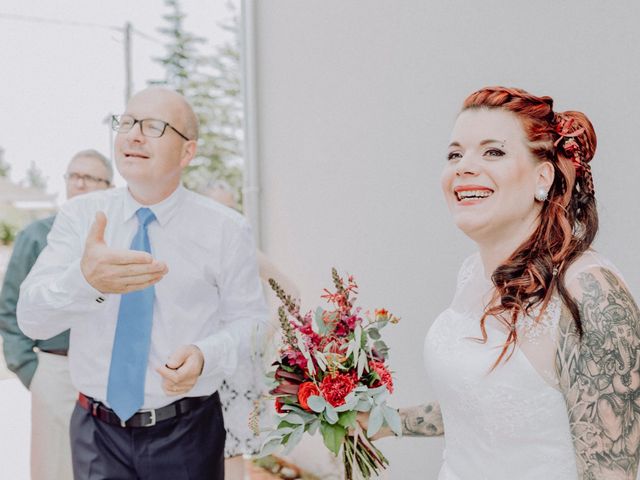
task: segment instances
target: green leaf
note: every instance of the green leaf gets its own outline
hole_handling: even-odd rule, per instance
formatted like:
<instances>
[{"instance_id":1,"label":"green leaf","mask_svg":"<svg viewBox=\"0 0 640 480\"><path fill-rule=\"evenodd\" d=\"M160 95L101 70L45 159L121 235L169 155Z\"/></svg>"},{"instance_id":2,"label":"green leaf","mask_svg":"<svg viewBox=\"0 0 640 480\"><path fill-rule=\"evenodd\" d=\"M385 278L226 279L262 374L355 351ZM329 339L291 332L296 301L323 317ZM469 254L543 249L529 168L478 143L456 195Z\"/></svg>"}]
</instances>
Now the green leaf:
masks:
<instances>
[{"instance_id":1,"label":"green leaf","mask_svg":"<svg viewBox=\"0 0 640 480\"><path fill-rule=\"evenodd\" d=\"M389 349L385 342L381 341L383 340L377 340L379 341L375 341L374 346L376 350L382 357L386 359L387 358Z\"/></svg>"},{"instance_id":2,"label":"green leaf","mask_svg":"<svg viewBox=\"0 0 640 480\"><path fill-rule=\"evenodd\" d=\"M357 413L356 411L350 411L344 412L339 414L338 424L346 428L355 426Z\"/></svg>"},{"instance_id":3,"label":"green leaf","mask_svg":"<svg viewBox=\"0 0 640 480\"><path fill-rule=\"evenodd\" d=\"M340 425L336 424L333 425L322 422L320 426L320 430L322 435L325 446L332 452L337 456L340 450L342 444L346 435L346 429Z\"/></svg>"},{"instance_id":4,"label":"green leaf","mask_svg":"<svg viewBox=\"0 0 640 480\"><path fill-rule=\"evenodd\" d=\"M369 337L374 340L380 340L381 336L377 328L369 328L367 331Z\"/></svg>"},{"instance_id":5,"label":"green leaf","mask_svg":"<svg viewBox=\"0 0 640 480\"><path fill-rule=\"evenodd\" d=\"M308 405L314 412L319 413L323 412L328 405L324 398L316 395L311 395L307 400Z\"/></svg>"}]
</instances>

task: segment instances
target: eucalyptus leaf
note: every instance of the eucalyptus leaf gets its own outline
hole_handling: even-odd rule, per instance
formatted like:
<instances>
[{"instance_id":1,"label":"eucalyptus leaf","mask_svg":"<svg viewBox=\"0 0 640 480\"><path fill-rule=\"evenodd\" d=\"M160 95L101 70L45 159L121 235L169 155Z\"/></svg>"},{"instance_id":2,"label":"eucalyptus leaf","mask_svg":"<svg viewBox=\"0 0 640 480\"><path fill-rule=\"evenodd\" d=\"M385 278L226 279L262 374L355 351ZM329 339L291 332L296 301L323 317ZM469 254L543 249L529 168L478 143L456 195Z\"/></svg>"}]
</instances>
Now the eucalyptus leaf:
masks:
<instances>
[{"instance_id":1,"label":"eucalyptus leaf","mask_svg":"<svg viewBox=\"0 0 640 480\"><path fill-rule=\"evenodd\" d=\"M368 371L368 366L367 357L364 351L362 350L361 349L360 354L358 359L357 368L358 378L361 378L364 370L367 369Z\"/></svg>"},{"instance_id":2,"label":"eucalyptus leaf","mask_svg":"<svg viewBox=\"0 0 640 480\"><path fill-rule=\"evenodd\" d=\"M345 398L345 403L335 408L336 412L342 412L350 410L353 410L358 401L358 396L357 398L355 391L351 391Z\"/></svg>"},{"instance_id":3,"label":"eucalyptus leaf","mask_svg":"<svg viewBox=\"0 0 640 480\"><path fill-rule=\"evenodd\" d=\"M373 395L373 399L375 404L379 405L384 403L387 399L389 395L389 392L385 385L383 390Z\"/></svg>"},{"instance_id":4,"label":"eucalyptus leaf","mask_svg":"<svg viewBox=\"0 0 640 480\"><path fill-rule=\"evenodd\" d=\"M367 431L367 435L370 439L374 435L379 431L383 424L384 419L382 410L379 406L375 406L371 411L369 418Z\"/></svg>"},{"instance_id":5,"label":"eucalyptus leaf","mask_svg":"<svg viewBox=\"0 0 640 480\"><path fill-rule=\"evenodd\" d=\"M360 399L357 404L355 408L355 410L359 411L360 412L367 412L371 410L372 406L372 402L368 399Z\"/></svg>"},{"instance_id":6,"label":"eucalyptus leaf","mask_svg":"<svg viewBox=\"0 0 640 480\"><path fill-rule=\"evenodd\" d=\"M317 351L314 356L315 356L316 360L318 363L318 365L323 372L326 370L327 365L327 361L325 356L321 352Z\"/></svg>"},{"instance_id":7,"label":"eucalyptus leaf","mask_svg":"<svg viewBox=\"0 0 640 480\"><path fill-rule=\"evenodd\" d=\"M329 326L325 323L323 318L324 310L320 307L318 307L315 312L314 317L317 334L318 333L323 336L329 333Z\"/></svg>"},{"instance_id":8,"label":"eucalyptus leaf","mask_svg":"<svg viewBox=\"0 0 640 480\"><path fill-rule=\"evenodd\" d=\"M329 404L327 404L326 407L324 414L326 419L328 423L333 424L337 423L338 419L338 412Z\"/></svg>"},{"instance_id":9,"label":"eucalyptus leaf","mask_svg":"<svg viewBox=\"0 0 640 480\"><path fill-rule=\"evenodd\" d=\"M289 413L282 419L285 421L291 424L299 425L303 425L306 423L304 419L297 414L295 413Z\"/></svg>"},{"instance_id":10,"label":"eucalyptus leaf","mask_svg":"<svg viewBox=\"0 0 640 480\"><path fill-rule=\"evenodd\" d=\"M261 448L258 454L258 457L264 457L283 450L284 448L281 443L281 438L274 438L270 439L267 439Z\"/></svg>"},{"instance_id":11,"label":"eucalyptus leaf","mask_svg":"<svg viewBox=\"0 0 640 480\"><path fill-rule=\"evenodd\" d=\"M367 331L369 337L374 340L378 340L382 337L381 336L379 332L378 329L374 328L369 328Z\"/></svg>"},{"instance_id":12,"label":"eucalyptus leaf","mask_svg":"<svg viewBox=\"0 0 640 480\"><path fill-rule=\"evenodd\" d=\"M307 404L315 413L320 413L324 411L328 404L323 397L315 395L311 395L307 400Z\"/></svg>"},{"instance_id":13,"label":"eucalyptus leaf","mask_svg":"<svg viewBox=\"0 0 640 480\"><path fill-rule=\"evenodd\" d=\"M276 434L282 437L283 437L289 434L293 431L293 428L289 427L281 427L283 428L279 428L273 432L274 436Z\"/></svg>"},{"instance_id":14,"label":"eucalyptus leaf","mask_svg":"<svg viewBox=\"0 0 640 480\"><path fill-rule=\"evenodd\" d=\"M321 421L317 418L310 423L308 425L307 431L308 431L310 435L315 435L320 425Z\"/></svg>"},{"instance_id":15,"label":"eucalyptus leaf","mask_svg":"<svg viewBox=\"0 0 640 480\"><path fill-rule=\"evenodd\" d=\"M389 349L385 342L384 343L382 340L378 340L374 342L374 347L379 354L384 358L386 359L387 358Z\"/></svg>"},{"instance_id":16,"label":"eucalyptus leaf","mask_svg":"<svg viewBox=\"0 0 640 480\"><path fill-rule=\"evenodd\" d=\"M320 430L322 435L325 446L332 452L337 456L339 452L343 442L346 435L346 429L338 424L333 425L322 422L320 426Z\"/></svg>"},{"instance_id":17,"label":"eucalyptus leaf","mask_svg":"<svg viewBox=\"0 0 640 480\"><path fill-rule=\"evenodd\" d=\"M304 419L306 423L307 422L311 421L316 418L316 416L309 412L304 410L301 408L294 405L290 405L286 404L282 407L283 410L288 411L294 412Z\"/></svg>"},{"instance_id":18,"label":"eucalyptus leaf","mask_svg":"<svg viewBox=\"0 0 640 480\"><path fill-rule=\"evenodd\" d=\"M401 421L400 416L398 411L390 407L385 405L383 408L383 415L386 423L397 436L399 436L402 434Z\"/></svg>"},{"instance_id":19,"label":"eucalyptus leaf","mask_svg":"<svg viewBox=\"0 0 640 480\"><path fill-rule=\"evenodd\" d=\"M285 450L283 452L286 456L301 440L304 433L304 427L302 426L293 431L289 437L286 446Z\"/></svg>"}]
</instances>

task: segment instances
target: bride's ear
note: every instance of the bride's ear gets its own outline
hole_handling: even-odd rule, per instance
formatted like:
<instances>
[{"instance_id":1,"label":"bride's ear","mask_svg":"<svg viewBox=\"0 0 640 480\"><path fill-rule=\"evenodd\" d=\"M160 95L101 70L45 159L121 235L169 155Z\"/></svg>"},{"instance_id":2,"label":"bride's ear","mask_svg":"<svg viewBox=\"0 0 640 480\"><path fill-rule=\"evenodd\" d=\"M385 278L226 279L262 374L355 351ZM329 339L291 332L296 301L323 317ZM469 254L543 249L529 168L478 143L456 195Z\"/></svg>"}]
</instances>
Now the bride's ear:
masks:
<instances>
[{"instance_id":1,"label":"bride's ear","mask_svg":"<svg viewBox=\"0 0 640 480\"><path fill-rule=\"evenodd\" d=\"M535 170L536 174L536 189L543 189L548 192L552 185L555 177L555 170L551 162L545 161L537 165Z\"/></svg>"}]
</instances>

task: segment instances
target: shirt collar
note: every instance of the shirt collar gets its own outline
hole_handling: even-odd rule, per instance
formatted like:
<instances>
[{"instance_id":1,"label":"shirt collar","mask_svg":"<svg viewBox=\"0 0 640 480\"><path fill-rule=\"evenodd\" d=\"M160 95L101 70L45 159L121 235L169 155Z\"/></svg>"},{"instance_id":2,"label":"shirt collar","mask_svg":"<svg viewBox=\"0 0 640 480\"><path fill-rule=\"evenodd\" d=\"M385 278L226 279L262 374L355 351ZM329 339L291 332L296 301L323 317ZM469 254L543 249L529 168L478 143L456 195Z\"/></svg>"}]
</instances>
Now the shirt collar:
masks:
<instances>
[{"instance_id":1,"label":"shirt collar","mask_svg":"<svg viewBox=\"0 0 640 480\"><path fill-rule=\"evenodd\" d=\"M125 222L132 218L138 209L145 207L151 209L155 216L160 226L165 226L178 210L186 193L185 187L180 184L171 195L159 203L152 205L143 205L136 201L130 193L128 188L125 188L124 205L124 220Z\"/></svg>"}]
</instances>

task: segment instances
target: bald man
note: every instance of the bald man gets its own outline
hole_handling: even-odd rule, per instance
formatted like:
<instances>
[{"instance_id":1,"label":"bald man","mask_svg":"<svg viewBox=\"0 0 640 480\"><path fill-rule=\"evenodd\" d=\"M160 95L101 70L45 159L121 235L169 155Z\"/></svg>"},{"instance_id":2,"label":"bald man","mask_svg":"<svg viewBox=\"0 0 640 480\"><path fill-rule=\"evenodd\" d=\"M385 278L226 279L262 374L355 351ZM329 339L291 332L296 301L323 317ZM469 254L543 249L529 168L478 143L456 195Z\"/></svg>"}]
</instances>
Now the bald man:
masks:
<instances>
[{"instance_id":1,"label":"bald man","mask_svg":"<svg viewBox=\"0 0 640 480\"><path fill-rule=\"evenodd\" d=\"M217 390L223 379L235 373L240 346L267 317L259 278L252 235L246 220L239 214L180 186L181 174L195 156L198 126L193 110L181 94L156 86L138 93L130 101L123 115L114 117L116 165L128 187L84 196L67 203L57 216L46 247L22 287L18 310L18 323L25 333L34 338L45 338L70 328L70 366L72 381L80 393L71 421L71 440L75 479L224 479L224 424Z\"/></svg>"}]
</instances>

